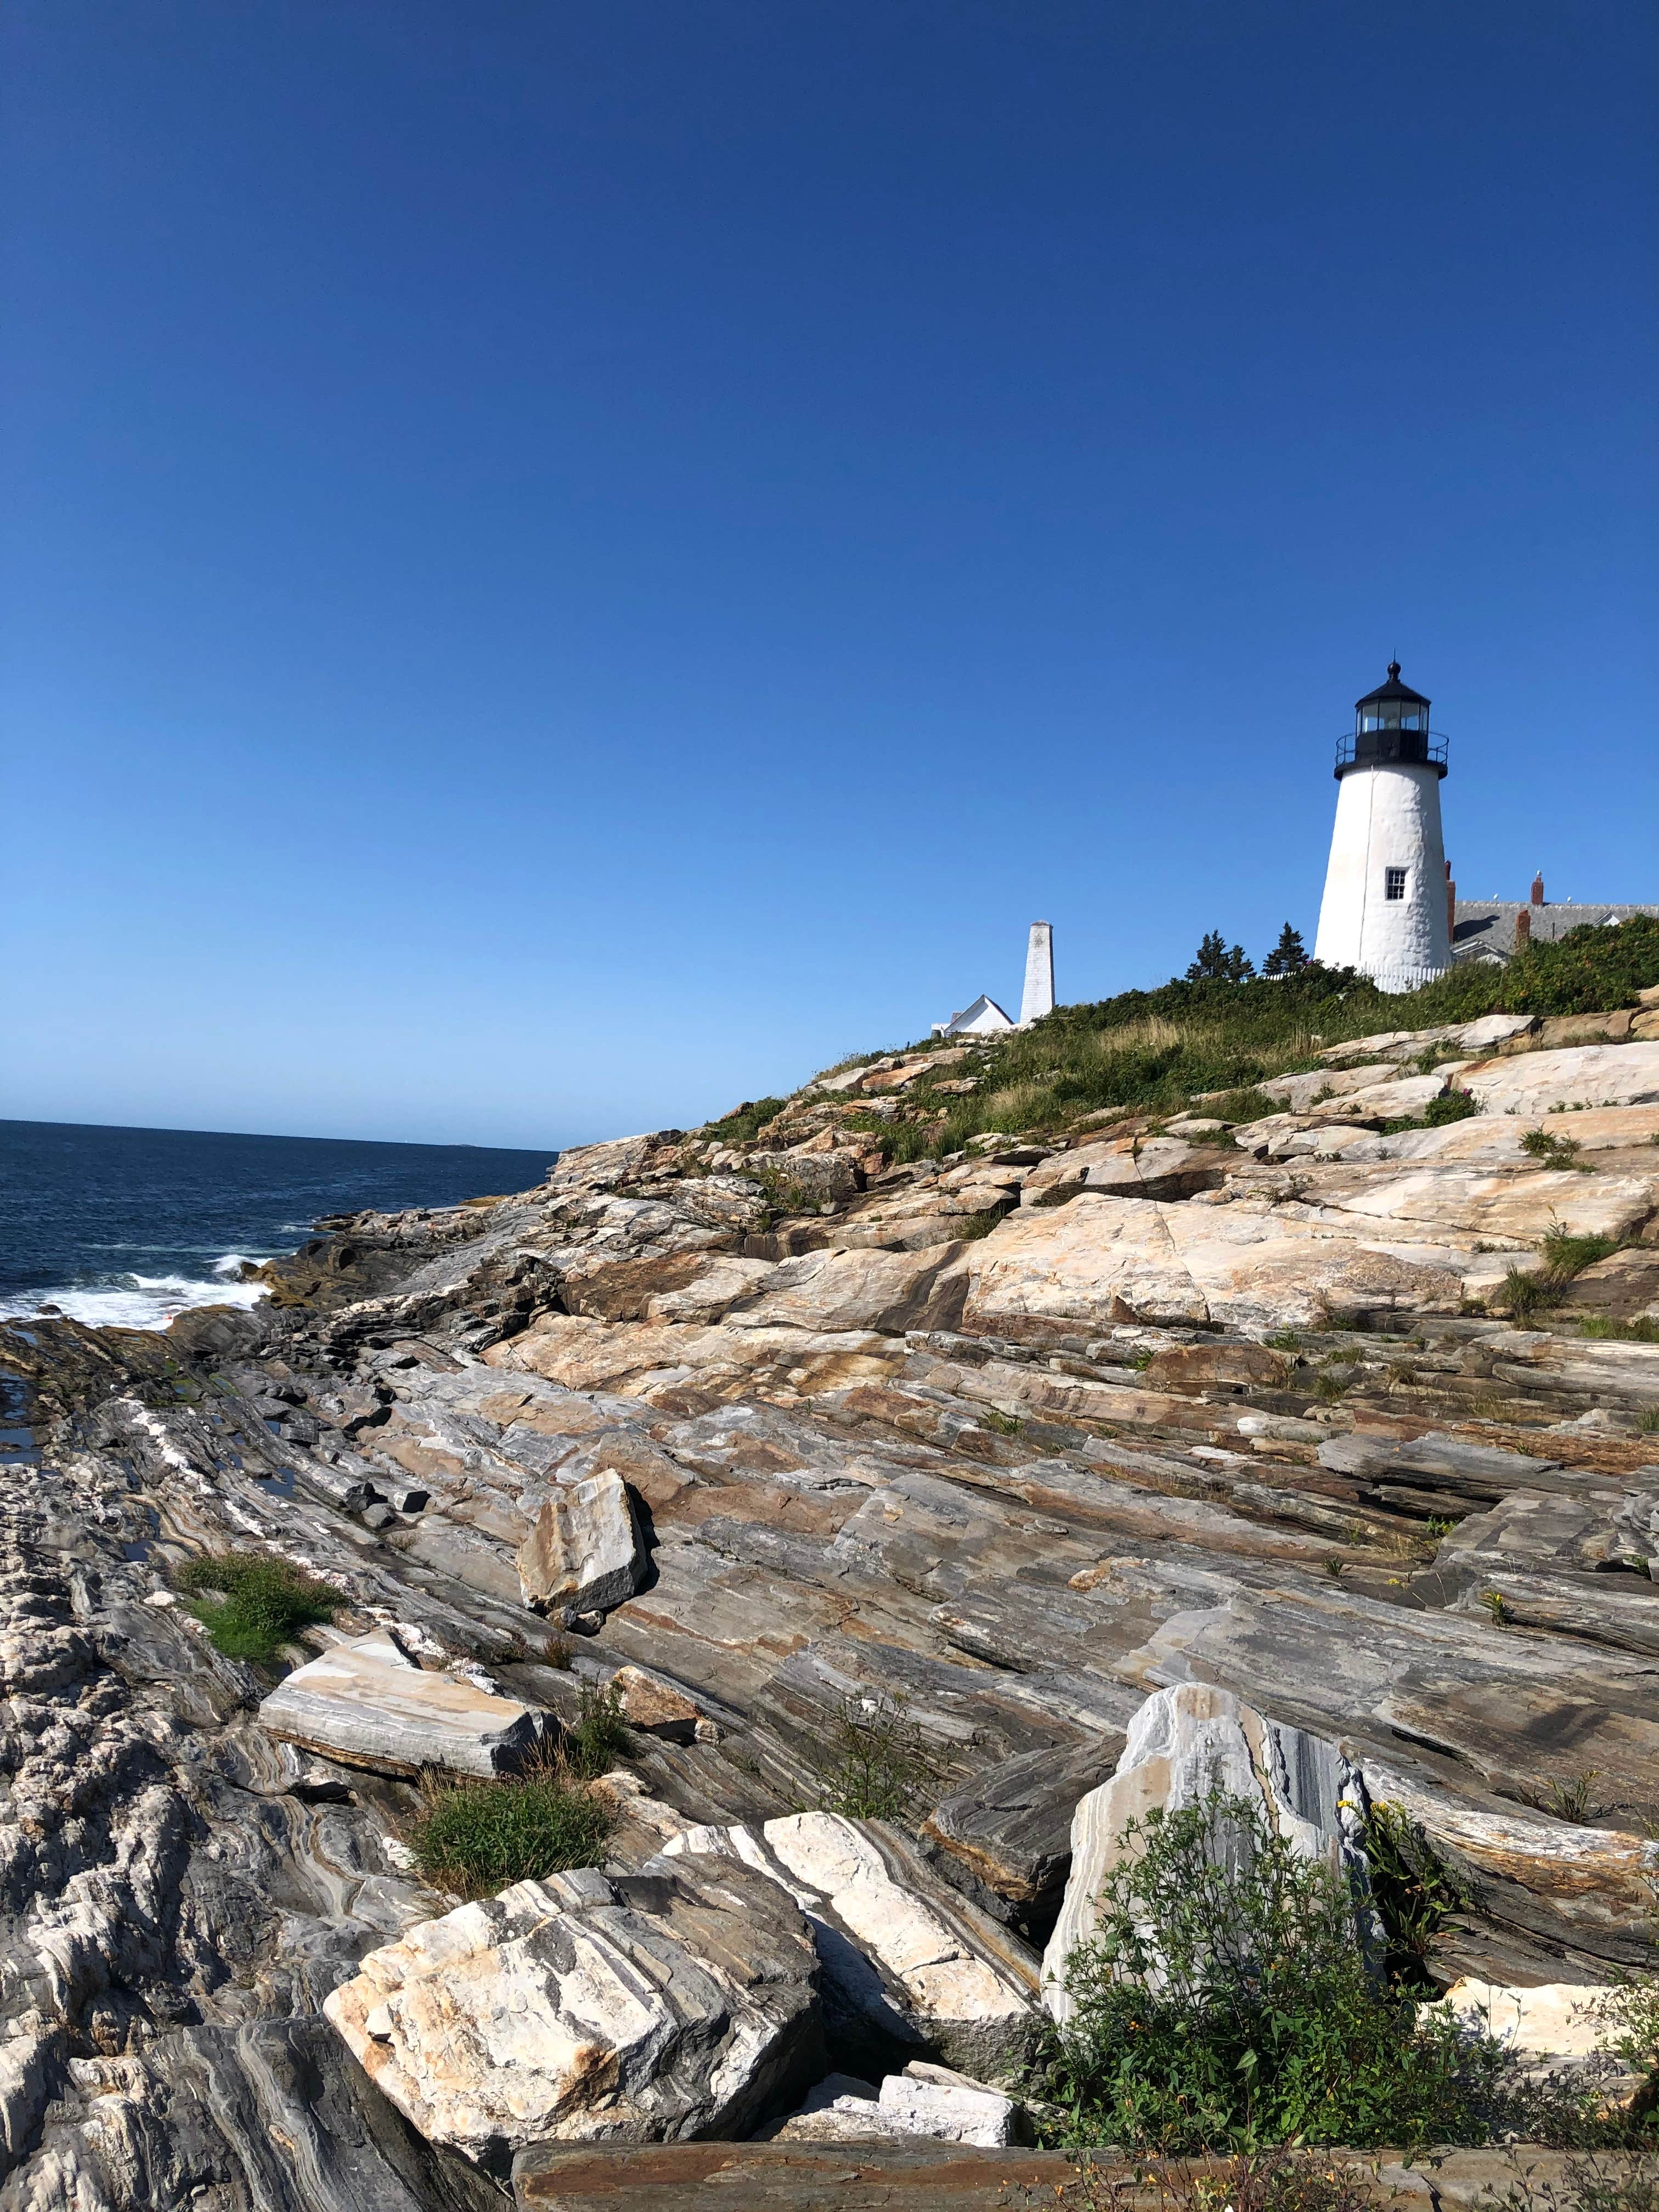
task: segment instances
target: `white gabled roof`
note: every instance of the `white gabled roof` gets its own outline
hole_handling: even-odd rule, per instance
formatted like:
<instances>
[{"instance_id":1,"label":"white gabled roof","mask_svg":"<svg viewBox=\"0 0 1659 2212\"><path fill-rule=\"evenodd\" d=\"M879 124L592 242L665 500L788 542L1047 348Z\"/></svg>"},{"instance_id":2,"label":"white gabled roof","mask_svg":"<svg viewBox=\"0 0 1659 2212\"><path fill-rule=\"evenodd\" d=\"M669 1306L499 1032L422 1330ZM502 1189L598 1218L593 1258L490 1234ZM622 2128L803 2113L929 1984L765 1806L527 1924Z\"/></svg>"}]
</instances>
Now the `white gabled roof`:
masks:
<instances>
[{"instance_id":1,"label":"white gabled roof","mask_svg":"<svg viewBox=\"0 0 1659 2212\"><path fill-rule=\"evenodd\" d=\"M965 1009L953 1014L949 1022L933 1025L935 1035L985 1034L1012 1030L1016 1025L1004 1009L987 994L981 994Z\"/></svg>"}]
</instances>

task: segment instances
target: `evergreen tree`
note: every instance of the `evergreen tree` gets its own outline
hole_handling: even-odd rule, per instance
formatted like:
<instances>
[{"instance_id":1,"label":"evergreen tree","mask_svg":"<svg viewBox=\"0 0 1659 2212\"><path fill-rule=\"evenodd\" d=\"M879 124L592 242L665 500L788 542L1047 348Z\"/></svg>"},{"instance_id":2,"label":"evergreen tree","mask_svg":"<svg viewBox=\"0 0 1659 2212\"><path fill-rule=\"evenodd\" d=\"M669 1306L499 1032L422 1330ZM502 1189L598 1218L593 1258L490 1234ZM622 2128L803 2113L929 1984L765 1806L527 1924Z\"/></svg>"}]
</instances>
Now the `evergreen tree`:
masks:
<instances>
[{"instance_id":1,"label":"evergreen tree","mask_svg":"<svg viewBox=\"0 0 1659 2212\"><path fill-rule=\"evenodd\" d=\"M1262 973L1270 976L1285 975L1296 973L1311 964L1302 936L1287 921L1283 928L1277 944L1264 961Z\"/></svg>"},{"instance_id":2,"label":"evergreen tree","mask_svg":"<svg viewBox=\"0 0 1659 2212\"><path fill-rule=\"evenodd\" d=\"M1186 980L1192 981L1241 981L1252 977L1255 972L1253 964L1238 944L1228 948L1222 933L1212 930L1202 939L1197 955L1186 971Z\"/></svg>"}]
</instances>

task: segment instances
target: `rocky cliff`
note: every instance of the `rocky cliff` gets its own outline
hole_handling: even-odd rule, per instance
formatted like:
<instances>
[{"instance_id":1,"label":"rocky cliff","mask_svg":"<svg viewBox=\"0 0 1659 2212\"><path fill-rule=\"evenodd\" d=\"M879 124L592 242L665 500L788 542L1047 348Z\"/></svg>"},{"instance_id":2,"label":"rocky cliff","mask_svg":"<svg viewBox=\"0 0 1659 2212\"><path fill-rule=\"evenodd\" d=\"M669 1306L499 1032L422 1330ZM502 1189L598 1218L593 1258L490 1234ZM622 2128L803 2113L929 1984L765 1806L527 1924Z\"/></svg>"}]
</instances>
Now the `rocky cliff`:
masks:
<instances>
[{"instance_id":1,"label":"rocky cliff","mask_svg":"<svg viewBox=\"0 0 1659 2212\"><path fill-rule=\"evenodd\" d=\"M1659 1784L1659 1041L1553 1043L1525 1016L1360 1041L1273 1085L1275 1112L1237 1126L1213 1109L980 1133L963 1154L890 1166L881 1135L918 1081L973 1084L974 1060L893 1054L807 1086L757 1127L633 1137L566 1154L542 1188L441 1213L352 1218L270 1271L267 1304L186 1315L161 1339L46 1322L0 1330L0 1358L30 1385L40 1450L13 1461L0 1503L4 1979L0 1988L0 2208L406 2212L501 2203L676 2203L719 2140L766 2134L837 2064L881 2084L882 2134L943 2135L1018 2063L1042 2008L1041 1954L1062 1907L1078 1805L1110 1776L1149 1698L1188 1684L1229 1695L1426 1839L1457 1895L1425 1960L1438 1984L1592 1984L1651 1964ZM581 1690L607 1684L631 1728L603 1863L466 1903L422 1886L408 1845L425 1774L508 1772L573 1725ZM273 1671L224 1656L179 1590L186 1563L232 1551L290 1561L338 1596ZM830 1812L848 1725L896 1715L915 1768L887 1822ZM1022 2153L985 2150L998 2180L912 2142L892 2174L920 2202L994 2203ZM745 2154L754 2203L823 2202L823 2153L774 2142Z\"/></svg>"}]
</instances>

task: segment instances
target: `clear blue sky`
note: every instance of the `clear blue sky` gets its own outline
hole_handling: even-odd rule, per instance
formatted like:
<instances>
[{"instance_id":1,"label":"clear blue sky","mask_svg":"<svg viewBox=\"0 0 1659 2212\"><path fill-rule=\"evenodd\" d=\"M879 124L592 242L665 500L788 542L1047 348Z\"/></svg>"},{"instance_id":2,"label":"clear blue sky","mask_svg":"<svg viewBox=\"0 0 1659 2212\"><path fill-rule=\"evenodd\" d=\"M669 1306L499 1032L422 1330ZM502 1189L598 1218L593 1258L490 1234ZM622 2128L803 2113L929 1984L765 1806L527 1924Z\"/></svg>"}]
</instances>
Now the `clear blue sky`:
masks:
<instances>
[{"instance_id":1,"label":"clear blue sky","mask_svg":"<svg viewBox=\"0 0 1659 2212\"><path fill-rule=\"evenodd\" d=\"M1520 896L1540 865L1552 895L1659 899L1655 637L1656 14L1642 5L921 0L13 0L5 13L4 1012L0 1114L137 1124L533 1145L702 1119L854 1049L914 1036L981 990L1017 998L1027 922L1051 919L1063 999L1164 980L1213 926L1260 955L1288 915L1312 939L1333 805L1332 744L1395 650L1453 738L1447 846L1466 893Z\"/></svg>"}]
</instances>

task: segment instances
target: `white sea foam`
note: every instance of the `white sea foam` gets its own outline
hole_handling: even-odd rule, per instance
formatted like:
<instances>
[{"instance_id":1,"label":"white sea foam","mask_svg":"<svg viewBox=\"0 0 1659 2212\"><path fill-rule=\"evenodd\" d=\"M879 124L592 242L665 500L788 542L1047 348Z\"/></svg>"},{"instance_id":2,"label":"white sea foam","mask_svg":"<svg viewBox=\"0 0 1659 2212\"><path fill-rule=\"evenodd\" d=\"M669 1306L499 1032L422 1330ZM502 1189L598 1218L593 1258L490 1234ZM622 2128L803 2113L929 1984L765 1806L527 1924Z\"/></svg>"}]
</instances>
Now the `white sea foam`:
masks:
<instances>
[{"instance_id":1,"label":"white sea foam","mask_svg":"<svg viewBox=\"0 0 1659 2212\"><path fill-rule=\"evenodd\" d=\"M207 1305L252 1306L266 1293L266 1285L239 1279L246 1255L232 1253L214 1262L212 1281L172 1276L154 1278L129 1273L107 1285L0 1291L0 1319L40 1318L41 1307L50 1304L64 1315L86 1325L162 1331L180 1311Z\"/></svg>"}]
</instances>

